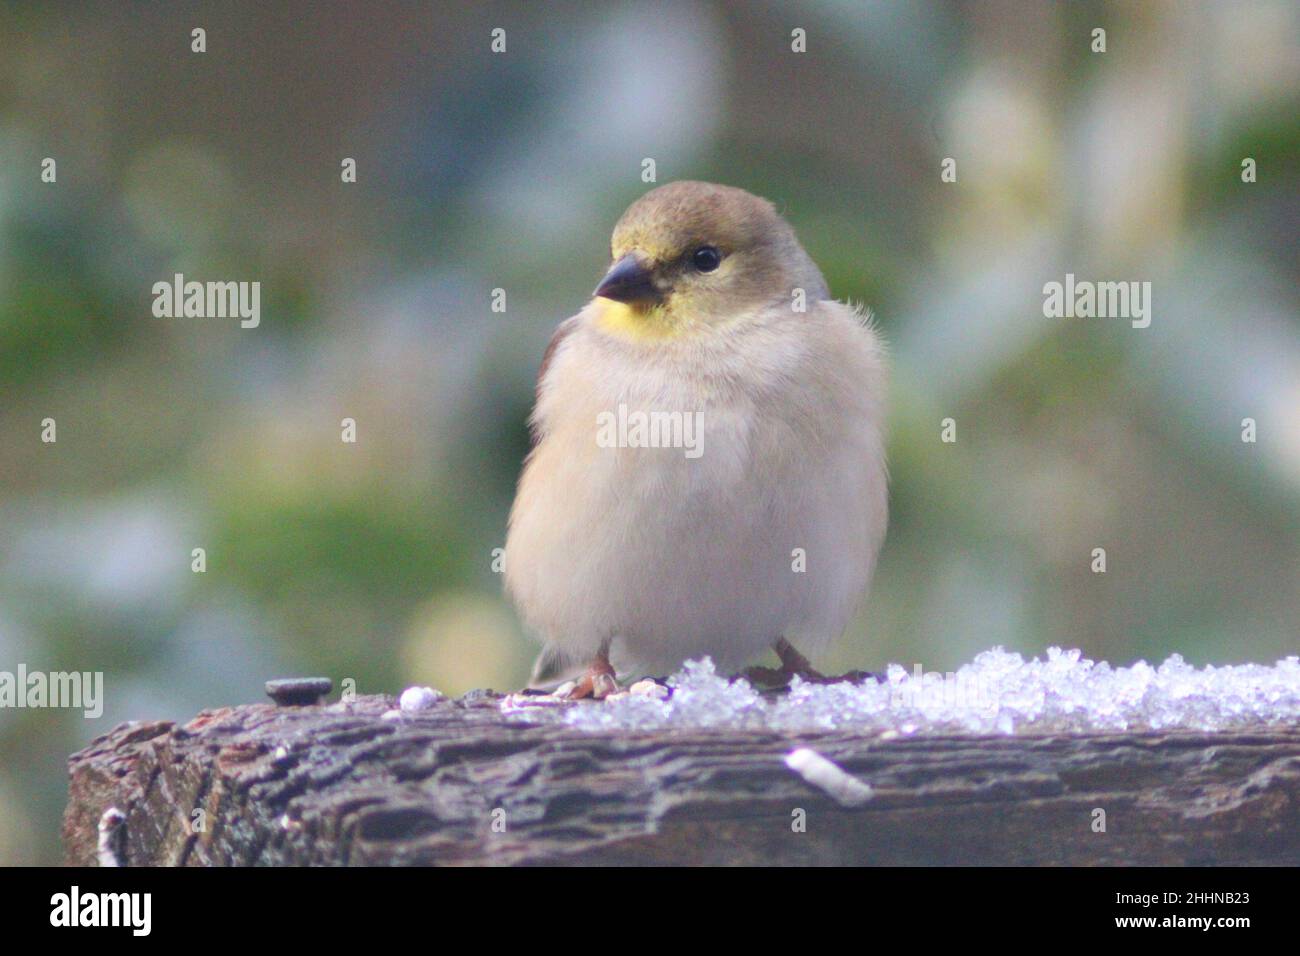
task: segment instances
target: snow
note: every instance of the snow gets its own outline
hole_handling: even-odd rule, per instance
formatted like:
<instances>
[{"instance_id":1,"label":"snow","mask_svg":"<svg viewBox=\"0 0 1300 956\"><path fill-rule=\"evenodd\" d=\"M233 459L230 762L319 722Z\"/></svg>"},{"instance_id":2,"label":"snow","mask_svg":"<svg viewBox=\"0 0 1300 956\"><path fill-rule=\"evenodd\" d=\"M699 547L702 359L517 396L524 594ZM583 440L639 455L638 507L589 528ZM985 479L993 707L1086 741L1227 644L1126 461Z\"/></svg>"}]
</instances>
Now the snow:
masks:
<instances>
[{"instance_id":1,"label":"snow","mask_svg":"<svg viewBox=\"0 0 1300 956\"><path fill-rule=\"evenodd\" d=\"M419 712L433 707L443 696L439 691L427 686L415 686L405 689L399 699L399 708L401 712L408 713Z\"/></svg>"},{"instance_id":2,"label":"snow","mask_svg":"<svg viewBox=\"0 0 1300 956\"><path fill-rule=\"evenodd\" d=\"M888 737L922 734L991 734L1192 730L1212 731L1300 722L1300 658L1292 655L1271 666L1250 664L1194 668L1176 654L1155 668L1143 660L1124 668L1083 658L1079 650L1048 649L1044 658L1027 659L999 647L982 653L952 674L924 673L891 664L884 682L813 684L796 678L786 695L759 694L746 680L718 676L710 659L689 662L667 681L673 692L664 700L643 693L621 694L605 701L558 702L552 698L511 695L500 706L514 718L535 722L561 722L585 731L680 729L746 729L800 732L846 729Z\"/></svg>"}]
</instances>

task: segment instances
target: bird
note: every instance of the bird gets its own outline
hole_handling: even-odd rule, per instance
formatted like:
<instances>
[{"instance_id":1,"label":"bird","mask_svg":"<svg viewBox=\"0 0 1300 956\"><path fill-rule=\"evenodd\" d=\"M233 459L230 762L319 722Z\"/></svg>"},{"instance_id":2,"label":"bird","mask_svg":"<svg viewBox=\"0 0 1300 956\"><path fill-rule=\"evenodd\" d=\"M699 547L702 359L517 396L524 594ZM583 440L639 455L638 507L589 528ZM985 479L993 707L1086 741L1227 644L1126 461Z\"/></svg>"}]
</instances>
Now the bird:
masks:
<instances>
[{"instance_id":1,"label":"bird","mask_svg":"<svg viewBox=\"0 0 1300 956\"><path fill-rule=\"evenodd\" d=\"M863 602L886 533L888 504L885 432L887 350L867 310L832 299L825 278L772 203L737 187L678 180L653 188L634 201L614 225L610 266L585 307L557 327L543 355L529 424L532 439L509 516L503 559L505 588L526 627L543 641L529 687L559 689L564 697L602 699L620 691L620 675L665 675L692 659L710 658L720 673L730 673L774 650L781 667L752 669L757 675L817 676L810 659L839 638Z\"/></svg>"}]
</instances>

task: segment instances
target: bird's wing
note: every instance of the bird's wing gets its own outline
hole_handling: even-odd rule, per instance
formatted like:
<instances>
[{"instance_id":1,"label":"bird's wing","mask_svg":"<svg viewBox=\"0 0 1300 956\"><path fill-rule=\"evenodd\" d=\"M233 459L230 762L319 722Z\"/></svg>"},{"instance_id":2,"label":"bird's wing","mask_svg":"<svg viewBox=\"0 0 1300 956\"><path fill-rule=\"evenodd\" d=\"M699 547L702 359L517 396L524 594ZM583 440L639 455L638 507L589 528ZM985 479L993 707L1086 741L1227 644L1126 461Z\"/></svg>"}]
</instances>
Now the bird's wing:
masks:
<instances>
[{"instance_id":1,"label":"bird's wing","mask_svg":"<svg viewBox=\"0 0 1300 956\"><path fill-rule=\"evenodd\" d=\"M521 486L542 438L541 430L540 409L546 378L563 343L576 327L579 317L575 315L560 323L553 333L543 354L536 381L534 410L529 419L531 446L524 463L524 471L519 478ZM531 689L550 689L576 676L581 670L581 665L573 660L558 646L549 641L544 643L542 650L536 660L528 684ZM513 508L509 522L514 520Z\"/></svg>"},{"instance_id":2,"label":"bird's wing","mask_svg":"<svg viewBox=\"0 0 1300 956\"><path fill-rule=\"evenodd\" d=\"M574 331L579 316L573 316L560 323L552 335L544 352L539 369L535 387L535 405L534 414L530 419L529 423L532 447L536 447L541 437L539 433L540 426L536 414L536 404L540 402L545 378L557 354L559 348L568 335Z\"/></svg>"}]
</instances>

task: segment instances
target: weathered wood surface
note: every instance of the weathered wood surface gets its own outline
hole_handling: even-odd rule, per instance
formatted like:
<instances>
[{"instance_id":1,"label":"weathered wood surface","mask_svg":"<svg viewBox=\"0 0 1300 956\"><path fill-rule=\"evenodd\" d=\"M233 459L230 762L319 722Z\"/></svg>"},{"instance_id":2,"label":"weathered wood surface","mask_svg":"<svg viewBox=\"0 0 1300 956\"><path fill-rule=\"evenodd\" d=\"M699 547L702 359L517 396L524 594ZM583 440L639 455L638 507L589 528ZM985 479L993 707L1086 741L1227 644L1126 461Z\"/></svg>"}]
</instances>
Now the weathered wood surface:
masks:
<instances>
[{"instance_id":1,"label":"weathered wood surface","mask_svg":"<svg viewBox=\"0 0 1300 956\"><path fill-rule=\"evenodd\" d=\"M377 864L1281 864L1300 865L1300 729L1226 733L1112 734L1091 736L872 738L843 733L793 735L759 732L581 734L558 725L536 726L502 716L493 695L472 695L396 721L380 719L393 698L364 696L346 705L295 707L250 705L205 712L188 724L144 723L122 725L70 758L71 784L63 834L69 863L95 865L99 817L112 806L126 814L122 859L126 865ZM812 746L873 787L875 797L857 809L844 808L787 768L782 758L795 746ZM186 826L196 808L206 811L205 830L192 834ZM1096 808L1105 810L1106 832L1093 831ZM792 827L797 809L806 813L806 833Z\"/></svg>"}]
</instances>

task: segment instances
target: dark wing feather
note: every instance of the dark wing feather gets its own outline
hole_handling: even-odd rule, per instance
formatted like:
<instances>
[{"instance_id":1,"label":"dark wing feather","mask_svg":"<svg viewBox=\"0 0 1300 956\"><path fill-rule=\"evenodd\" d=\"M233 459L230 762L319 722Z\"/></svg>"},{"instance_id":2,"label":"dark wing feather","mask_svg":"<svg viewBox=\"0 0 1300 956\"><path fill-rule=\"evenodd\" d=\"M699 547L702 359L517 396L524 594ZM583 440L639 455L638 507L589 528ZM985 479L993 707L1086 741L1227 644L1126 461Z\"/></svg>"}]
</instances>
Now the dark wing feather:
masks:
<instances>
[{"instance_id":1,"label":"dark wing feather","mask_svg":"<svg viewBox=\"0 0 1300 956\"><path fill-rule=\"evenodd\" d=\"M572 317L559 324L548 343L543 355L539 369L535 387L535 402L540 401L543 382L560 346L565 339L575 329L576 317ZM531 442L531 447L535 447L540 439L537 422L534 417L529 423Z\"/></svg>"}]
</instances>

